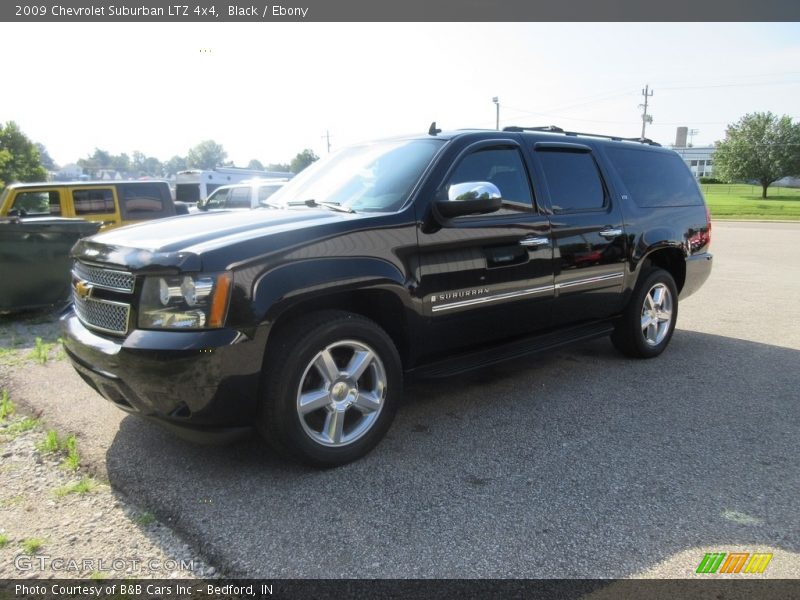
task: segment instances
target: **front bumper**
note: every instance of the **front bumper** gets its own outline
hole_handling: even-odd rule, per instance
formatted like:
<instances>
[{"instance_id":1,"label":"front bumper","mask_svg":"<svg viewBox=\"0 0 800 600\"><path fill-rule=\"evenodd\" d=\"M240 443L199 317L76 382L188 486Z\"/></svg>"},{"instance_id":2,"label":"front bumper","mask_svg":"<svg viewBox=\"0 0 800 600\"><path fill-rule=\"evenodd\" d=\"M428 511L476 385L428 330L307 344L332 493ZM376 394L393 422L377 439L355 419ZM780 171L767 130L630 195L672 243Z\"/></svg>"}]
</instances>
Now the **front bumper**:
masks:
<instances>
[{"instance_id":1,"label":"front bumper","mask_svg":"<svg viewBox=\"0 0 800 600\"><path fill-rule=\"evenodd\" d=\"M98 335L84 326L70 310L62 319L62 330L65 350L78 374L100 394L123 410L153 419L195 441L224 441L228 438L237 437L252 429L257 410L259 383L265 339L258 335L251 338L236 330L227 329L189 332L177 331L134 331L124 339Z\"/></svg>"}]
</instances>

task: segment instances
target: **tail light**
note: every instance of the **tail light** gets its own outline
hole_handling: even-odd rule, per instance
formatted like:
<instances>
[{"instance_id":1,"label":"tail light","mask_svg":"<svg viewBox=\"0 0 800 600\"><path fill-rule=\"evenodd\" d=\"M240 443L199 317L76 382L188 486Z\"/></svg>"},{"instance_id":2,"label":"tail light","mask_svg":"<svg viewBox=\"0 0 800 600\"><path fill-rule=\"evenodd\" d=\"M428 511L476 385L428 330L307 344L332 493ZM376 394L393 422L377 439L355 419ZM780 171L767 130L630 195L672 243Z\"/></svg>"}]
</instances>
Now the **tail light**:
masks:
<instances>
[{"instance_id":1,"label":"tail light","mask_svg":"<svg viewBox=\"0 0 800 600\"><path fill-rule=\"evenodd\" d=\"M707 238L706 249L710 248L711 241L712 223L711 214L708 205L706 205L707 225Z\"/></svg>"}]
</instances>

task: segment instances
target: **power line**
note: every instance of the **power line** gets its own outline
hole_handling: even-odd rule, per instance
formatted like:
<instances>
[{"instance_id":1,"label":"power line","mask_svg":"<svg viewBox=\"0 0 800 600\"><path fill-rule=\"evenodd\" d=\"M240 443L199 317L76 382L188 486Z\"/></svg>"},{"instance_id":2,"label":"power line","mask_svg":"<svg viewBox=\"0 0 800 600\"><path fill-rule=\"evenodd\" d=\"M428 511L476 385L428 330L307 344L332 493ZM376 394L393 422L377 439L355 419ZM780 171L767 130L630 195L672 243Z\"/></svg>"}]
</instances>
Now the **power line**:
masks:
<instances>
[{"instance_id":1,"label":"power line","mask_svg":"<svg viewBox=\"0 0 800 600\"><path fill-rule=\"evenodd\" d=\"M733 87L755 87L777 85L793 85L800 84L800 81L776 81L772 82L742 83L719 84L690 86L670 86L660 87L661 90L676 90L699 89L709 89Z\"/></svg>"}]
</instances>

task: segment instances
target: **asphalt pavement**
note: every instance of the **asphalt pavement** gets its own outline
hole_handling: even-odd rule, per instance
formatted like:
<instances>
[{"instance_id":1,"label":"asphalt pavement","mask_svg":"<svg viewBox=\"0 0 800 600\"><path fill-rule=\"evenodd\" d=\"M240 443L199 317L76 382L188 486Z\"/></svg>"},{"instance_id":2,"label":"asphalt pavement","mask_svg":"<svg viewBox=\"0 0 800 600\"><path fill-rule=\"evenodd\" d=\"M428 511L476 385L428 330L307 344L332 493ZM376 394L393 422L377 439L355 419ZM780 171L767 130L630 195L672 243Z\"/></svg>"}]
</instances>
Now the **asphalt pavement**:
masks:
<instances>
[{"instance_id":1,"label":"asphalt pavement","mask_svg":"<svg viewBox=\"0 0 800 600\"><path fill-rule=\"evenodd\" d=\"M337 469L321 471L285 463L255 438L226 448L192 445L147 422L117 411L80 381L66 363L51 365L47 381L22 374L14 379L15 395L79 434L87 452L114 487L175 526L217 567L236 576L324 578L354 577L507 578L692 576L705 551L768 548L775 554L767 575L800 578L800 443L800 309L799 224L715 223L711 240L716 262L710 279L696 295L681 303L677 329L668 350L656 360L626 360L604 338L462 376L411 386L388 437L365 459Z\"/></svg>"}]
</instances>

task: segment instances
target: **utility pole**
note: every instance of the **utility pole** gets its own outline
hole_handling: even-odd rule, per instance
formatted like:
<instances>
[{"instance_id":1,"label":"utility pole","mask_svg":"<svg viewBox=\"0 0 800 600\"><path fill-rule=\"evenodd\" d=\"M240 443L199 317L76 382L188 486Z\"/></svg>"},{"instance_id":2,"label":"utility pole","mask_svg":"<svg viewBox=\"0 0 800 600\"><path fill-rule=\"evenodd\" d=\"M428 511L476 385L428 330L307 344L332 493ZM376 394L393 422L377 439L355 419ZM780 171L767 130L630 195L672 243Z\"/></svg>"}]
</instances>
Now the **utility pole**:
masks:
<instances>
[{"instance_id":1,"label":"utility pole","mask_svg":"<svg viewBox=\"0 0 800 600\"><path fill-rule=\"evenodd\" d=\"M499 112L500 106L499 101L499 97L493 97L492 101L495 103L496 107L496 129L499 130Z\"/></svg>"},{"instance_id":2,"label":"utility pole","mask_svg":"<svg viewBox=\"0 0 800 600\"><path fill-rule=\"evenodd\" d=\"M689 129L688 132L689 139L689 143L688 146L691 147L693 146L692 141L694 136L698 134L700 130L696 129Z\"/></svg>"},{"instance_id":3,"label":"utility pole","mask_svg":"<svg viewBox=\"0 0 800 600\"><path fill-rule=\"evenodd\" d=\"M643 108L642 121L642 129L641 138L645 140L645 129L647 123L652 123L652 116L647 115L648 103L648 98L653 96L653 90L649 90L649 84L647 84L645 88L641 91L645 99L643 105L639 105L639 107Z\"/></svg>"},{"instance_id":4,"label":"utility pole","mask_svg":"<svg viewBox=\"0 0 800 600\"><path fill-rule=\"evenodd\" d=\"M331 149L330 135L329 130L326 130L326 135L324 136L320 136L324 139L326 139L327 148L327 152L330 153Z\"/></svg>"}]
</instances>

